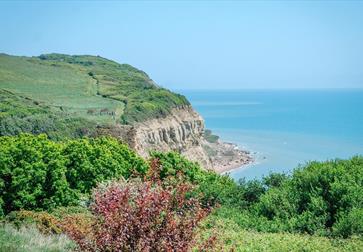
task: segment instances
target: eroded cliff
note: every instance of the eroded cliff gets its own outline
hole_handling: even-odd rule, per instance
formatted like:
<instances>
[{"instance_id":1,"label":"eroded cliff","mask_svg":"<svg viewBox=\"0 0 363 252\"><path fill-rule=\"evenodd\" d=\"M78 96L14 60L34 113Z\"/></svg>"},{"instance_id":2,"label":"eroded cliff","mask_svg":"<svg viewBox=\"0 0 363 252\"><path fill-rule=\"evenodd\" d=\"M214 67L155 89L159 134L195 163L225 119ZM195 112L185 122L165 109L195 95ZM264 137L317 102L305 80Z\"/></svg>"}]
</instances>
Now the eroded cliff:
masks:
<instances>
[{"instance_id":1,"label":"eroded cliff","mask_svg":"<svg viewBox=\"0 0 363 252\"><path fill-rule=\"evenodd\" d=\"M203 147L204 121L202 117L189 106L185 106L179 108L173 109L172 113L164 118L149 120L135 125L135 142L133 148L141 155L145 157L147 156L150 150L168 151L172 150L181 153L189 159L194 161L198 161L204 168L209 169L213 168L210 158Z\"/></svg>"},{"instance_id":2,"label":"eroded cliff","mask_svg":"<svg viewBox=\"0 0 363 252\"><path fill-rule=\"evenodd\" d=\"M205 126L203 118L190 106L184 106L173 109L171 114L163 118L153 119L131 125L118 125L117 127L103 128L99 128L99 134L110 134L128 143L130 147L137 151L142 157L148 157L150 151L154 150L163 151L177 151L190 160L198 162L206 169L212 169L218 172L222 172L242 165L251 162L251 158L248 152L239 150L235 145L228 143L224 143L220 141L213 143L208 142L204 137Z\"/></svg>"}]
</instances>

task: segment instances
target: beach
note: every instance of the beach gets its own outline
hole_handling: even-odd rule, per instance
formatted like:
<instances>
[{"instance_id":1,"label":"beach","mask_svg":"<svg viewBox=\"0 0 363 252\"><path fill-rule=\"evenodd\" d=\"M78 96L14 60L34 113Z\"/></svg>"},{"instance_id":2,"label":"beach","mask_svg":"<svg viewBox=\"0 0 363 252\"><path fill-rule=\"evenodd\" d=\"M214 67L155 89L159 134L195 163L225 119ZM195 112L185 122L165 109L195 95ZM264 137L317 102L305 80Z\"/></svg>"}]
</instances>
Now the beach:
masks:
<instances>
[{"instance_id":1,"label":"beach","mask_svg":"<svg viewBox=\"0 0 363 252\"><path fill-rule=\"evenodd\" d=\"M246 150L241 150L236 144L228 142L224 142L219 140L217 143L208 143L208 147L213 149L215 151L214 155L211 155L211 161L213 165L215 171L220 174L231 171L235 169L238 169L245 165L250 164L254 161L254 159L250 152Z\"/></svg>"}]
</instances>

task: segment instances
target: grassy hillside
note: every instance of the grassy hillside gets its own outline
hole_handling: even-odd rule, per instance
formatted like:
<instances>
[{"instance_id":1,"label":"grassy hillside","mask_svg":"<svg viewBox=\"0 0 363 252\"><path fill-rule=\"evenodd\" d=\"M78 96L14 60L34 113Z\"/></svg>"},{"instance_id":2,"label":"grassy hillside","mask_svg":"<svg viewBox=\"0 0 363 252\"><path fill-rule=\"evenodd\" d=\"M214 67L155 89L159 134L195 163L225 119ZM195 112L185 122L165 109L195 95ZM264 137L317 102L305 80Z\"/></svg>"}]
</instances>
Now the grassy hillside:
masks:
<instances>
[{"instance_id":1,"label":"grassy hillside","mask_svg":"<svg viewBox=\"0 0 363 252\"><path fill-rule=\"evenodd\" d=\"M95 129L95 123L82 117L78 117L64 111L57 107L46 105L42 102L37 101L24 96L18 95L6 90L0 89L0 135L17 135L23 132L34 133L32 134L46 133L50 138L60 140L65 137L68 138L75 138L91 134Z\"/></svg>"},{"instance_id":2,"label":"grassy hillside","mask_svg":"<svg viewBox=\"0 0 363 252\"><path fill-rule=\"evenodd\" d=\"M284 252L293 251L318 251L341 252L345 251L350 252L357 251L362 251L363 245L363 240L357 237L346 239L334 239L315 235L301 234L297 234L285 232L272 233L264 232L259 232L242 228L235 222L228 217L222 218L212 215L205 222L201 233L200 234L205 237L218 230L218 239L225 251L237 251L241 252L254 251ZM213 230L209 228L213 226Z\"/></svg>"},{"instance_id":3,"label":"grassy hillside","mask_svg":"<svg viewBox=\"0 0 363 252\"><path fill-rule=\"evenodd\" d=\"M18 229L13 226L8 224L0 225L0 252L58 252L75 251L75 244L64 235L45 235L39 232L37 228L33 226L27 227L22 227Z\"/></svg>"},{"instance_id":4,"label":"grassy hillside","mask_svg":"<svg viewBox=\"0 0 363 252\"><path fill-rule=\"evenodd\" d=\"M0 88L2 92L1 100L8 99L6 91L10 91L12 96L29 98L42 105L61 111L71 117L81 118L97 124L109 124L120 123L129 124L147 119L165 116L175 107L189 104L185 97L159 87L143 72L127 64L121 64L96 56L74 56L58 54L50 54L37 57L19 57L0 54Z\"/></svg>"}]
</instances>

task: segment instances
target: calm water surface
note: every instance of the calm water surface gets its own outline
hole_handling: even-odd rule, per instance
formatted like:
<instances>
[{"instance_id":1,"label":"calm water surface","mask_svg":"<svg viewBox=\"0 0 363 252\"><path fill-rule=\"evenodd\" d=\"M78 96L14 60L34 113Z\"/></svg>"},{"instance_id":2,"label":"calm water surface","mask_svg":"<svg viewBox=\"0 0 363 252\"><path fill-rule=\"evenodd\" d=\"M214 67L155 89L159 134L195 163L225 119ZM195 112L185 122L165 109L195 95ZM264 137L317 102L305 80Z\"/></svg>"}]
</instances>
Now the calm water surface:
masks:
<instances>
[{"instance_id":1,"label":"calm water surface","mask_svg":"<svg viewBox=\"0 0 363 252\"><path fill-rule=\"evenodd\" d=\"M311 160L324 160L334 158L348 158L357 154L363 154L363 90L283 90L265 91L249 90L227 91L201 91L178 91L187 96L196 110L204 117L207 127L220 136L223 140L235 143L255 154L256 163L234 170L230 174L233 178L238 179L242 177L251 178L264 176L272 171L277 172L288 172L299 165Z\"/></svg>"}]
</instances>

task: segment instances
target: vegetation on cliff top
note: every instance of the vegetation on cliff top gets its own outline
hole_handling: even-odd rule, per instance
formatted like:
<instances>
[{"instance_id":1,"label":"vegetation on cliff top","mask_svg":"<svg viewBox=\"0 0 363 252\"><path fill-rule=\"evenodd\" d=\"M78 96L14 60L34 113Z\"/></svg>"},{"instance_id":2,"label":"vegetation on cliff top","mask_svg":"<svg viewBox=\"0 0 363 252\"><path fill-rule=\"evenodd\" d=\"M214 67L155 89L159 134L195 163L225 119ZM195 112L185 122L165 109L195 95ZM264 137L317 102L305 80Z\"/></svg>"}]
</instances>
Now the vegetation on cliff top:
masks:
<instances>
[{"instance_id":1,"label":"vegetation on cliff top","mask_svg":"<svg viewBox=\"0 0 363 252\"><path fill-rule=\"evenodd\" d=\"M1 100L18 100L31 99L36 105L41 105L42 109L22 110L23 118L27 116L39 117L43 114L61 113L76 120L86 120L94 124L112 124L117 123L130 124L152 118L162 117L169 114L173 108L189 104L185 97L158 86L149 78L147 74L127 64L119 64L113 61L97 56L73 56L61 54L48 54L37 57L19 57L0 54L0 80ZM4 113L4 108L0 106L1 120L11 120L13 125L23 124L23 120L19 119L17 111L12 114ZM9 129L1 132L2 136L13 132L8 121L7 125ZM28 107L30 102L19 101L24 107ZM13 106L13 102L8 102L7 106ZM29 119L31 125L36 119ZM58 130L62 132L63 128L59 126ZM41 107L31 104L31 107ZM13 110L18 109L14 106Z\"/></svg>"}]
</instances>

